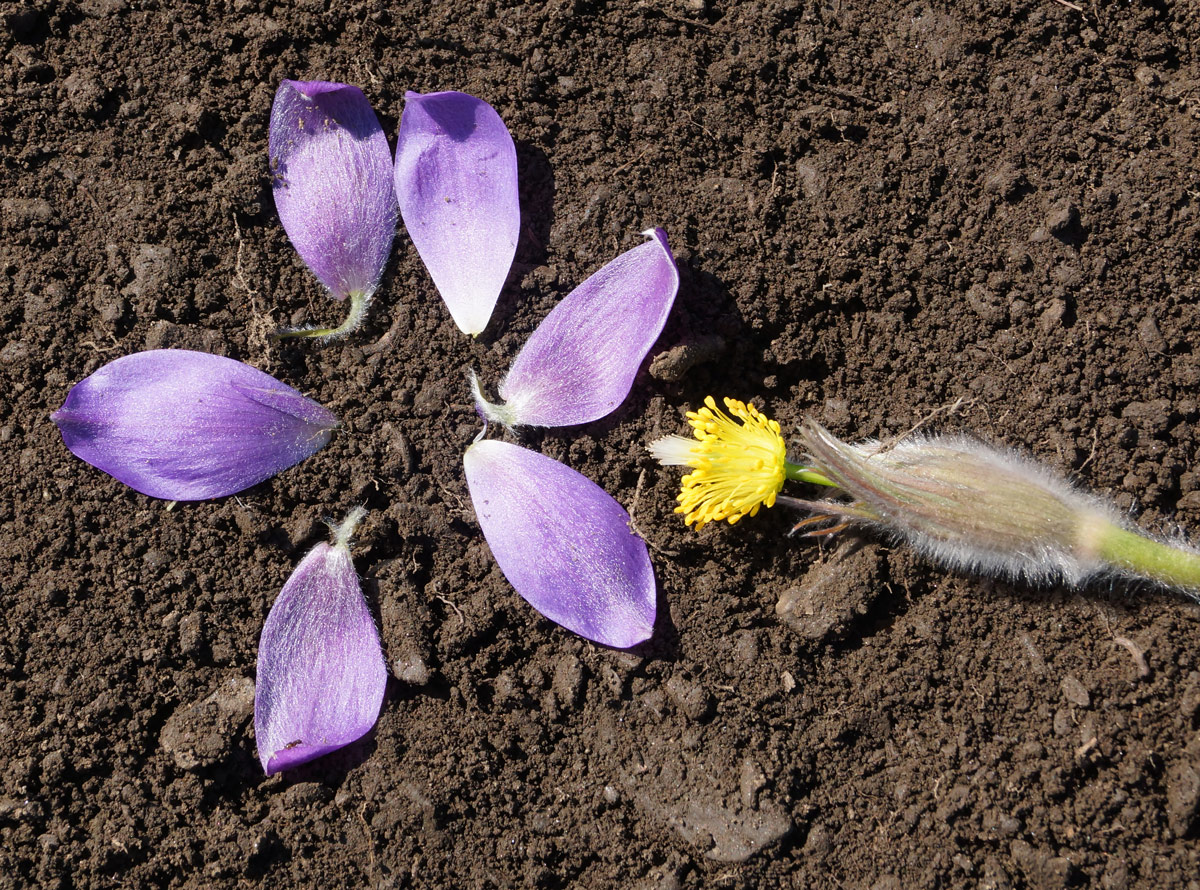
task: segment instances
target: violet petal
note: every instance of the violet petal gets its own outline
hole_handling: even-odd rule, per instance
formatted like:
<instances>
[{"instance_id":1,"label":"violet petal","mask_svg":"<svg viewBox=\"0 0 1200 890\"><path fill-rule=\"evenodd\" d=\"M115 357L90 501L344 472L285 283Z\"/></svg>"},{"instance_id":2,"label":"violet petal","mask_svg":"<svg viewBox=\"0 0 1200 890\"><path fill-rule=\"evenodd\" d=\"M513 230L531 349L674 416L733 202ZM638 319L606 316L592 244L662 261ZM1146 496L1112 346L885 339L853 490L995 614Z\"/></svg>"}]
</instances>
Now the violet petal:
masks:
<instances>
[{"instance_id":1,"label":"violet petal","mask_svg":"<svg viewBox=\"0 0 1200 890\"><path fill-rule=\"evenodd\" d=\"M515 253L520 224L516 153L513 139L496 111L487 102L460 92L408 93L400 124L395 165L395 189L405 226L458 328L474 336L484 331L509 272Z\"/></svg>"},{"instance_id":2,"label":"violet petal","mask_svg":"<svg viewBox=\"0 0 1200 890\"><path fill-rule=\"evenodd\" d=\"M627 648L650 638L656 613L656 584L646 543L630 529L630 515L606 492L586 477L553 459L521 447L494 439L471 444L463 457L466 479L479 524L500 568L517 592L544 616L586 638L615 648Z\"/></svg>"},{"instance_id":3,"label":"violet petal","mask_svg":"<svg viewBox=\"0 0 1200 890\"><path fill-rule=\"evenodd\" d=\"M266 373L229 358L192 351L167 349L136 353L109 362L72 388L63 406L51 415L71 453L146 495L171 500L201 500L234 494L262 481L303 460L327 444L338 420L331 412Z\"/></svg>"},{"instance_id":4,"label":"violet petal","mask_svg":"<svg viewBox=\"0 0 1200 890\"><path fill-rule=\"evenodd\" d=\"M289 578L268 614L260 639L255 696L255 734L260 761L268 775L296 766L358 740L374 726L382 705L388 676L378 632L350 556L349 537L366 510L357 507L335 531L335 544L320 543L304 557Z\"/></svg>"},{"instance_id":5,"label":"violet petal","mask_svg":"<svg viewBox=\"0 0 1200 890\"><path fill-rule=\"evenodd\" d=\"M378 286L388 259L395 232L397 207L391 179L391 157L385 134L361 89L341 83L284 81L276 92L270 118L269 149L275 202L281 223L304 262L337 300L353 297L369 298Z\"/></svg>"},{"instance_id":6,"label":"violet petal","mask_svg":"<svg viewBox=\"0 0 1200 890\"><path fill-rule=\"evenodd\" d=\"M643 233L651 240L620 255L584 281L552 310L528 339L498 389L503 405L490 404L476 390L477 407L487 418L508 425L565 426L589 422L609 414L627 397L642 361L660 334L678 291L679 275L663 229L657 228Z\"/></svg>"}]
</instances>

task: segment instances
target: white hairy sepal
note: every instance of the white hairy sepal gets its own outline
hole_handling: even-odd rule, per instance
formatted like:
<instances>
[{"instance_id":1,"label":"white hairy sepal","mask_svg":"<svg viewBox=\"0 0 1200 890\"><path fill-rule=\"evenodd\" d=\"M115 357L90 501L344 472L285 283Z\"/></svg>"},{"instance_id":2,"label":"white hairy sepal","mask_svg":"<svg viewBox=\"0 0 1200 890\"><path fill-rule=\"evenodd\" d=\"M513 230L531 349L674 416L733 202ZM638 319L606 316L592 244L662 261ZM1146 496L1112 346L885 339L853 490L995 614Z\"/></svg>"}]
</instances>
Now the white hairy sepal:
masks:
<instances>
[{"instance_id":1,"label":"white hairy sepal","mask_svg":"<svg viewBox=\"0 0 1200 890\"><path fill-rule=\"evenodd\" d=\"M1075 586L1100 573L1140 574L1134 570L1114 565L1101 555L1108 530L1128 528L1116 511L1095 496L1082 492L1046 467L1018 454L959 436L911 437L888 449L873 441L855 445L842 442L810 419L802 426L802 441L811 458L811 466L853 499L849 504L830 500L790 503L873 528L952 569L1036 583L1065 582Z\"/></svg>"}]
</instances>

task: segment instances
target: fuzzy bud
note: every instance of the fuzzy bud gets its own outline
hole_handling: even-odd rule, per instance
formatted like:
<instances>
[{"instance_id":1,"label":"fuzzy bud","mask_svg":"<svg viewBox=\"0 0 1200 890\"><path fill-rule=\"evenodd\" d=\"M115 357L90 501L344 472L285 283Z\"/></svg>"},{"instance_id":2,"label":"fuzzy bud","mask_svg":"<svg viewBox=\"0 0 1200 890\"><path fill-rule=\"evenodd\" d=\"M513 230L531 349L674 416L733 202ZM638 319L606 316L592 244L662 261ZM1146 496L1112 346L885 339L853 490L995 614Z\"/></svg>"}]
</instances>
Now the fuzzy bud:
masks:
<instances>
[{"instance_id":1,"label":"fuzzy bud","mask_svg":"<svg viewBox=\"0 0 1200 890\"><path fill-rule=\"evenodd\" d=\"M802 440L815 469L853 499L850 504L829 500L813 502L779 498L784 502L847 521L871 525L916 549L927 557L952 568L1042 583L1061 581L1076 585L1098 572L1123 570L1140 575L1135 567L1122 565L1110 551L1113 538L1128 534L1114 510L1096 498L1079 491L1045 467L1015 453L961 437L911 437L887 449L875 441L854 445L839 440L810 418L802 426Z\"/></svg>"}]
</instances>

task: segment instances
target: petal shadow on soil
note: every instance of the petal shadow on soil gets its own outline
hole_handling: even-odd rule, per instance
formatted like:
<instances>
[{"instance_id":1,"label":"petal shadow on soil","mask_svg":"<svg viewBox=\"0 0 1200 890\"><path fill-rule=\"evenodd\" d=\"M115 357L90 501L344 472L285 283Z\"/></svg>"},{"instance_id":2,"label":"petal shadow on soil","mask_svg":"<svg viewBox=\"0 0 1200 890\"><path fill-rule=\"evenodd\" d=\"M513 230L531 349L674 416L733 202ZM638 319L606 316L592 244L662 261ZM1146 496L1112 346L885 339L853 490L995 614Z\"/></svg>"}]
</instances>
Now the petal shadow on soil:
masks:
<instances>
[{"instance_id":1,"label":"petal shadow on soil","mask_svg":"<svg viewBox=\"0 0 1200 890\"><path fill-rule=\"evenodd\" d=\"M276 774L283 777L283 788L301 783L313 782L330 789L335 789L341 786L351 772L373 755L377 746L377 723L369 732L351 744L295 767ZM388 697L385 695L383 708L386 709ZM389 688L394 684L389 678Z\"/></svg>"},{"instance_id":2,"label":"petal shadow on soil","mask_svg":"<svg viewBox=\"0 0 1200 890\"><path fill-rule=\"evenodd\" d=\"M668 593L659 577L657 586L656 605L656 617L653 634L649 639L627 651L648 661L677 662L680 658L680 635L672 616L670 607L671 603ZM653 560L655 555L652 549L651 554ZM661 576L661 572L656 571L657 576Z\"/></svg>"},{"instance_id":3,"label":"petal shadow on soil","mask_svg":"<svg viewBox=\"0 0 1200 890\"><path fill-rule=\"evenodd\" d=\"M519 282L525 275L546 264L554 218L555 180L548 156L537 146L518 141L516 145L521 216L520 230L515 257L507 279L485 330L476 339L489 347L504 333L509 322L518 314L517 309L522 298Z\"/></svg>"}]
</instances>

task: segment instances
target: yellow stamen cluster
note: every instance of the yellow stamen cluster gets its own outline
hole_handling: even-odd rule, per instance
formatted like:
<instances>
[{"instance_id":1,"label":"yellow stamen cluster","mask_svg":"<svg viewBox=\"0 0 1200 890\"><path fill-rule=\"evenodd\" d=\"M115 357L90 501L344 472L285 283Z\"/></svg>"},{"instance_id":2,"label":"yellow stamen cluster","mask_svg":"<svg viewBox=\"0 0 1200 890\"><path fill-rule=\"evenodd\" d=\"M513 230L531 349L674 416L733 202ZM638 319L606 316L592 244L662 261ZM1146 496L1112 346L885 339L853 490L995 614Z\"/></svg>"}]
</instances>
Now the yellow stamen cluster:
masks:
<instances>
[{"instance_id":1,"label":"yellow stamen cluster","mask_svg":"<svg viewBox=\"0 0 1200 890\"><path fill-rule=\"evenodd\" d=\"M683 477L676 513L684 514L685 523L700 529L708 522L726 520L732 525L745 515L754 516L762 505L773 506L785 480L786 448L778 423L762 415L753 405L727 398L723 401L731 416L741 421L740 425L718 408L714 399L710 396L705 399L705 407L686 415L700 444L694 444L687 464L694 470Z\"/></svg>"}]
</instances>

